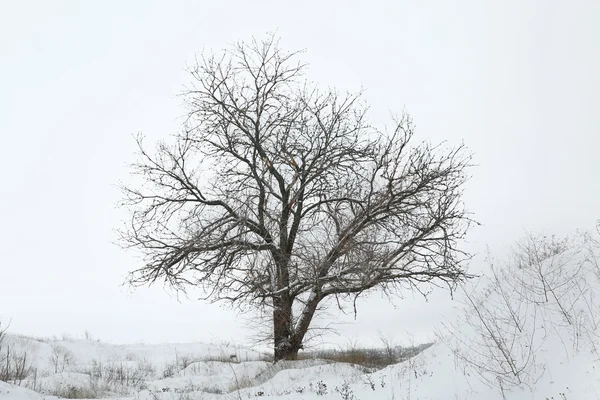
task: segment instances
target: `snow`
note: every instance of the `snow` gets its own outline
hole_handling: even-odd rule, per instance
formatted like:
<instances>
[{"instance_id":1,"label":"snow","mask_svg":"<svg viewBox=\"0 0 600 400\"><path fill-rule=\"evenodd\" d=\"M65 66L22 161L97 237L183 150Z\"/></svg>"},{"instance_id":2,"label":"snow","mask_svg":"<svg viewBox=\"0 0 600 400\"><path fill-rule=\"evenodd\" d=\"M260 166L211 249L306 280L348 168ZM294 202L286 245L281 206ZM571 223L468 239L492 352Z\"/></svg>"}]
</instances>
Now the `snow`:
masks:
<instances>
[{"instance_id":1,"label":"snow","mask_svg":"<svg viewBox=\"0 0 600 400\"><path fill-rule=\"evenodd\" d=\"M379 399L504 399L600 399L600 357L596 348L599 336L595 312L600 310L600 284L599 275L600 245L583 240L574 242L569 249L547 258L536 266L547 278L543 287L555 287L556 300L537 301L535 274L528 274L528 267L506 268L498 281L488 280L488 285L473 292L465 291L461 301L465 304L464 315L456 321L449 321L436 343L414 357L374 372L355 365L318 360L286 361L273 364L262 360L259 352L241 347L198 343L150 345L114 345L88 340L38 340L9 336L12 345L28 351L34 357L37 374L26 379L18 386L0 382L0 400L53 400L56 394L93 393L115 400L251 399L255 398L317 400L328 398L350 400ZM502 332L502 342L507 344L508 358L492 358L502 354L482 336L474 308L469 306L467 293L472 293L473 304L485 305L482 314L496 317L486 321L490 332ZM511 363L519 369L519 375L493 375ZM66 362L57 366L56 356L68 354ZM501 304L509 304L513 314L508 314ZM534 302L528 303L521 301L531 295ZM519 321L519 329L514 329L513 321ZM506 301L502 293L511 295Z\"/></svg>"},{"instance_id":2,"label":"snow","mask_svg":"<svg viewBox=\"0 0 600 400\"><path fill-rule=\"evenodd\" d=\"M132 400L225 399L238 398L237 388L241 398L267 397L273 399L307 399L342 398L340 393L345 386L350 399L490 399L502 399L501 393L495 388L486 386L471 372L461 367L450 348L443 343L438 343L405 362L390 366L376 372L368 373L361 368L350 364L330 363L316 360L279 363L275 365L262 361L251 361L235 363L212 361L201 361L195 362L180 370L172 377L163 378L156 373L147 380L143 386L127 391L108 393L108 397L117 400ZM509 391L507 398L519 400L552 398L557 399L596 399L600 397L600 366L597 355L580 353L571 358L554 358L544 349L540 349L547 361L546 372L533 391L527 387ZM63 372L38 378L37 385L44 388L90 387L90 376L84 373ZM0 400L47 400L57 398L46 394L39 394L26 388L0 382ZM131 353L131 347L125 353L140 358L146 357L155 360L154 368L158 371L162 360L167 359L163 351L170 346L153 346L154 353L144 346L138 346L139 354ZM91 354L106 354L107 345L91 342L86 344L78 343L68 347L72 350L92 350ZM74 364L82 366L81 360L90 360L90 355L74 353L82 357ZM124 367L133 367L134 361L124 362ZM207 349L195 344L200 353Z\"/></svg>"},{"instance_id":3,"label":"snow","mask_svg":"<svg viewBox=\"0 0 600 400\"><path fill-rule=\"evenodd\" d=\"M52 396L44 396L31 390L21 387L13 385L0 381L0 400L48 400L56 398Z\"/></svg>"}]
</instances>

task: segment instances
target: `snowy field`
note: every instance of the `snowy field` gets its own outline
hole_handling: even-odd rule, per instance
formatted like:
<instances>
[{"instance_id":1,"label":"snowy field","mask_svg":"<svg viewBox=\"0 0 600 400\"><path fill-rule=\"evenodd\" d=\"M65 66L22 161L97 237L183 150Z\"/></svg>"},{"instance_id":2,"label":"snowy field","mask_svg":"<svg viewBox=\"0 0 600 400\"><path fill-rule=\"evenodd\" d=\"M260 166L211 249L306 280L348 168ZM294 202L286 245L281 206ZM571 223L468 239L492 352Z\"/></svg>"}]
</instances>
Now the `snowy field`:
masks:
<instances>
[{"instance_id":1,"label":"snowy field","mask_svg":"<svg viewBox=\"0 0 600 400\"><path fill-rule=\"evenodd\" d=\"M291 361L275 364L265 361L195 361L184 367L185 363L199 357L228 357L236 352L252 357L260 355L238 348L218 348L200 344L180 344L149 346L113 346L86 340L37 342L12 338L35 352L36 377L30 377L21 382L21 387L0 382L0 399L31 400L66 398L94 398L166 400L217 399L249 399L263 397L282 399L500 399L503 395L495 388L487 387L471 373L463 370L448 347L440 342L405 362L392 365L375 372L366 372L364 368L348 364L315 360ZM545 349L539 349L548 360L547 372L537 383L534 391L524 388L507 392L506 399L600 399L600 364L594 354L581 354L568 360L548 357ZM63 354L68 354L68 363L59 365L57 373L54 355L58 347Z\"/></svg>"},{"instance_id":2,"label":"snowy field","mask_svg":"<svg viewBox=\"0 0 600 400\"><path fill-rule=\"evenodd\" d=\"M263 397L275 399L341 399L345 400L384 399L600 399L600 357L598 353L600 314L600 246L597 240L583 234L567 241L532 238L522 243L509 262L490 262L490 272L457 294L458 301L465 309L458 321L445 321L437 342L414 357L377 369L370 369L360 365L317 359L272 363L261 353L242 347L196 343L151 345L113 345L91 340L39 340L6 334L0 349L0 359L10 360L13 369L28 371L14 376L11 383L0 382L0 399L29 400L64 398L101 398L142 400L247 399Z\"/></svg>"}]
</instances>

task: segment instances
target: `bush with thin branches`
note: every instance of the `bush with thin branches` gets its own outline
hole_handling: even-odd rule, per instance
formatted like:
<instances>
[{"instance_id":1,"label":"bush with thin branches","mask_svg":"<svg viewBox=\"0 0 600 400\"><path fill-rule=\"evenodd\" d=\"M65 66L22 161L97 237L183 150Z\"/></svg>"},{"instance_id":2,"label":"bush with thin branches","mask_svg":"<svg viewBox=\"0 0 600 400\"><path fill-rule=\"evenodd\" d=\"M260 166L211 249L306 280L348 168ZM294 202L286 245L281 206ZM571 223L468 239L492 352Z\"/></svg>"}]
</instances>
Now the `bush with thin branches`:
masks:
<instances>
[{"instance_id":1,"label":"bush with thin branches","mask_svg":"<svg viewBox=\"0 0 600 400\"><path fill-rule=\"evenodd\" d=\"M579 233L571 237L560 239L543 236L529 236L517 243L509 257L502 263L488 255L489 272L477 288L462 287L461 297L464 304L464 314L454 323L449 326L450 338L447 342L463 365L477 374L483 382L498 389L503 393L515 387L532 387L545 372L545 363L539 357L539 350L550 341L562 344L564 356L568 357L584 349L598 354L597 344L600 336L600 244L596 238L586 233Z\"/></svg>"}]
</instances>

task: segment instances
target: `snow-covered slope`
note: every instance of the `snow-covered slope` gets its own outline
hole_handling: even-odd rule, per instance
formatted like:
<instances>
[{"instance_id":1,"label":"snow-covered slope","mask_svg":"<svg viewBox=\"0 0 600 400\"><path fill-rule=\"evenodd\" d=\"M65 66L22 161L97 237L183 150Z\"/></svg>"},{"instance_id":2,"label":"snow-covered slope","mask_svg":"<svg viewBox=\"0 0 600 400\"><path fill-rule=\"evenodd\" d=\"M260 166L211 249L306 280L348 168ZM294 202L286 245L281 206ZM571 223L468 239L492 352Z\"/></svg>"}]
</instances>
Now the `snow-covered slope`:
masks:
<instances>
[{"instance_id":1,"label":"snow-covered slope","mask_svg":"<svg viewBox=\"0 0 600 400\"><path fill-rule=\"evenodd\" d=\"M29 389L13 385L0 381L0 399L3 400L49 400L56 397L48 396L44 396Z\"/></svg>"}]
</instances>

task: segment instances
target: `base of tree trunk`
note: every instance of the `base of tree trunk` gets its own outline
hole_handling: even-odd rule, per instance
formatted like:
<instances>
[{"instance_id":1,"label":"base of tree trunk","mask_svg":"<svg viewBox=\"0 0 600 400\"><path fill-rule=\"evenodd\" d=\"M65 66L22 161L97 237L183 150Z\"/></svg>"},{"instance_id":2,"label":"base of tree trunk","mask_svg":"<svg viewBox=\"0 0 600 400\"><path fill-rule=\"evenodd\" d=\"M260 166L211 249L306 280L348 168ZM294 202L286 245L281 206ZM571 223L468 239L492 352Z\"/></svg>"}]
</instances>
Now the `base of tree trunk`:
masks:
<instances>
[{"instance_id":1,"label":"base of tree trunk","mask_svg":"<svg viewBox=\"0 0 600 400\"><path fill-rule=\"evenodd\" d=\"M284 350L275 350L274 358L274 362L276 362L282 360L297 360L298 356L298 349L292 350L294 349Z\"/></svg>"},{"instance_id":2,"label":"base of tree trunk","mask_svg":"<svg viewBox=\"0 0 600 400\"><path fill-rule=\"evenodd\" d=\"M303 347L296 345L292 340L291 344L287 338L284 340L278 340L274 348L274 362L281 360L297 360L299 350Z\"/></svg>"}]
</instances>

